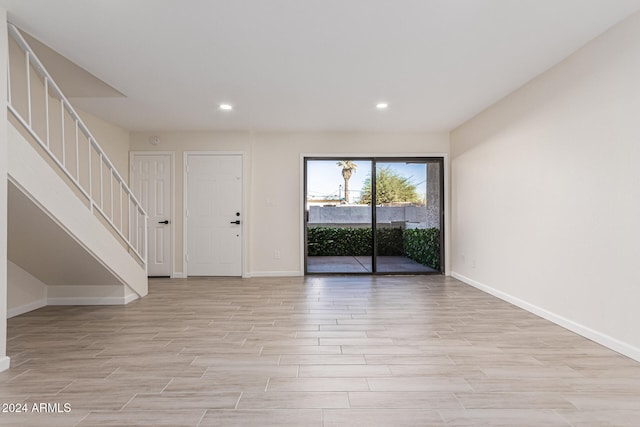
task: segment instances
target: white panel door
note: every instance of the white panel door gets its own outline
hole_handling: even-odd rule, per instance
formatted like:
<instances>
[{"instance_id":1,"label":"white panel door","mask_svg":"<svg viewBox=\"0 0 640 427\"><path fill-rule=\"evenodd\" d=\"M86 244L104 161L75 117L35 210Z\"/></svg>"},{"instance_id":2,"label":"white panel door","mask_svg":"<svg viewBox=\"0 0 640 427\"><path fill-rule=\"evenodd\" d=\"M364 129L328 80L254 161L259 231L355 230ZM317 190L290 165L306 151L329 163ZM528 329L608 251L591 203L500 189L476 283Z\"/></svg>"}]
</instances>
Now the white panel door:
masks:
<instances>
[{"instance_id":1,"label":"white panel door","mask_svg":"<svg viewBox=\"0 0 640 427\"><path fill-rule=\"evenodd\" d=\"M187 189L186 200L187 249L186 258L188 276L242 276L242 190L243 160L241 155L193 154L188 154L186 160L186 185Z\"/></svg>"},{"instance_id":2,"label":"white panel door","mask_svg":"<svg viewBox=\"0 0 640 427\"><path fill-rule=\"evenodd\" d=\"M133 192L149 216L148 223L148 276L171 276L171 239L172 233L171 214L171 156L167 154L137 154L133 154L132 168Z\"/></svg>"}]
</instances>

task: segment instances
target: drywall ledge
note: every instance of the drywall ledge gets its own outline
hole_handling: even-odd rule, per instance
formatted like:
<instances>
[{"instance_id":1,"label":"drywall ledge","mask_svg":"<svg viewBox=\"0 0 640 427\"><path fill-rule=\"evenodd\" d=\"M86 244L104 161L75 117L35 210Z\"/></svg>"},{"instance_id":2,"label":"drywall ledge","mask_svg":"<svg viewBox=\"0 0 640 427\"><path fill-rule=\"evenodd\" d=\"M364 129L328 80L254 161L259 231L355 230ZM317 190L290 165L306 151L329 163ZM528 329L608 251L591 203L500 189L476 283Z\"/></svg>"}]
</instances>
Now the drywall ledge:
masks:
<instances>
[{"instance_id":1,"label":"drywall ledge","mask_svg":"<svg viewBox=\"0 0 640 427\"><path fill-rule=\"evenodd\" d=\"M127 288L115 284L110 286L50 286L48 290L47 305L124 305L138 298L137 294L127 294Z\"/></svg>"}]
</instances>

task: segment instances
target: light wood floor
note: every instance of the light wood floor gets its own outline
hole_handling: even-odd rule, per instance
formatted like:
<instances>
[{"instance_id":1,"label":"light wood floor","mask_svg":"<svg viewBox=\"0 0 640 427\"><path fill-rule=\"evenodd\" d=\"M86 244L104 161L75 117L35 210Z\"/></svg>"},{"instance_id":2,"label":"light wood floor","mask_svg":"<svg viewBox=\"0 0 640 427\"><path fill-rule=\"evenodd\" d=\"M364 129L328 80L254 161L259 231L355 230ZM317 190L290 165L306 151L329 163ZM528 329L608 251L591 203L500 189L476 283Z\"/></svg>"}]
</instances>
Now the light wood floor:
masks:
<instances>
[{"instance_id":1,"label":"light wood floor","mask_svg":"<svg viewBox=\"0 0 640 427\"><path fill-rule=\"evenodd\" d=\"M151 280L149 296L126 306L96 307L48 307L8 320L8 353L12 359L12 369L0 374L0 396L3 403L27 402L31 411L33 403L70 403L72 412L56 414L0 414L0 424L15 426L250 426L579 426L640 425L640 364L451 278L439 276L369 277Z\"/></svg>"}]
</instances>

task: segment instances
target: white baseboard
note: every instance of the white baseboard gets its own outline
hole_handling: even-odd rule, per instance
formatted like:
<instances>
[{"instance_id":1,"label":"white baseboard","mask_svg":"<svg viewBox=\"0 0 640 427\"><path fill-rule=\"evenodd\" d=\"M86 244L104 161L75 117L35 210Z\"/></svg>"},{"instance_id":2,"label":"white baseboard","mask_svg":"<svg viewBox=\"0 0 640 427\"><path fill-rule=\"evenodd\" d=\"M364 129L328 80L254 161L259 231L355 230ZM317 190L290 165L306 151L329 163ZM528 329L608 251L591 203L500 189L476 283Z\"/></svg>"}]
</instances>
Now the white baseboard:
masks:
<instances>
[{"instance_id":1,"label":"white baseboard","mask_svg":"<svg viewBox=\"0 0 640 427\"><path fill-rule=\"evenodd\" d=\"M257 272L251 272L243 273L242 278L263 277L287 277L304 276L303 272L297 271L259 271ZM180 272L174 272L170 278L183 279L188 277L186 273Z\"/></svg>"},{"instance_id":2,"label":"white baseboard","mask_svg":"<svg viewBox=\"0 0 640 427\"><path fill-rule=\"evenodd\" d=\"M458 273L452 272L451 276L469 285L539 316L569 330L637 361L640 361L640 348L619 340L608 335L585 326L552 312L527 302L521 299L476 281Z\"/></svg>"},{"instance_id":3,"label":"white baseboard","mask_svg":"<svg viewBox=\"0 0 640 427\"><path fill-rule=\"evenodd\" d=\"M11 318L31 311L44 307L48 304L46 299L41 299L21 306L12 308L7 311L7 318Z\"/></svg>"},{"instance_id":4,"label":"white baseboard","mask_svg":"<svg viewBox=\"0 0 640 427\"><path fill-rule=\"evenodd\" d=\"M10 309L7 312L7 318L11 318L17 316L27 313L46 306L55 305L125 305L140 298L136 293L123 297L62 297L43 299Z\"/></svg>"},{"instance_id":5,"label":"white baseboard","mask_svg":"<svg viewBox=\"0 0 640 427\"><path fill-rule=\"evenodd\" d=\"M291 277L304 276L303 272L297 271L258 271L249 273L246 277Z\"/></svg>"},{"instance_id":6,"label":"white baseboard","mask_svg":"<svg viewBox=\"0 0 640 427\"><path fill-rule=\"evenodd\" d=\"M133 300L126 301L131 297L55 297L47 299L47 305L60 305L58 306L67 305L124 305ZM133 295L134 299L136 299L138 295Z\"/></svg>"},{"instance_id":7,"label":"white baseboard","mask_svg":"<svg viewBox=\"0 0 640 427\"><path fill-rule=\"evenodd\" d=\"M1 358L0 356L0 372L7 370L10 366L10 358L6 356L2 356Z\"/></svg>"}]
</instances>

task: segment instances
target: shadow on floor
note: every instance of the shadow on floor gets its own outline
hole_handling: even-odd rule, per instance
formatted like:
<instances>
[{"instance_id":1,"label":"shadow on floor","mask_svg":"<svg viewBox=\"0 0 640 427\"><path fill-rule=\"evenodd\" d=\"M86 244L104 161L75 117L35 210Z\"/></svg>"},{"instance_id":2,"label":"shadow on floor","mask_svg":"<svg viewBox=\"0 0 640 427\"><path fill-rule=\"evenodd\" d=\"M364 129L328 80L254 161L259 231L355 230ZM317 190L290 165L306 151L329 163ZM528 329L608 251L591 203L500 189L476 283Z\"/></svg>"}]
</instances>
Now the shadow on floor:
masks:
<instances>
[{"instance_id":1,"label":"shadow on floor","mask_svg":"<svg viewBox=\"0 0 640 427\"><path fill-rule=\"evenodd\" d=\"M307 259L307 273L372 273L372 257L364 256L309 256ZM377 259L377 272L390 273L439 273L435 269L425 266L405 257L399 256L379 256Z\"/></svg>"}]
</instances>

